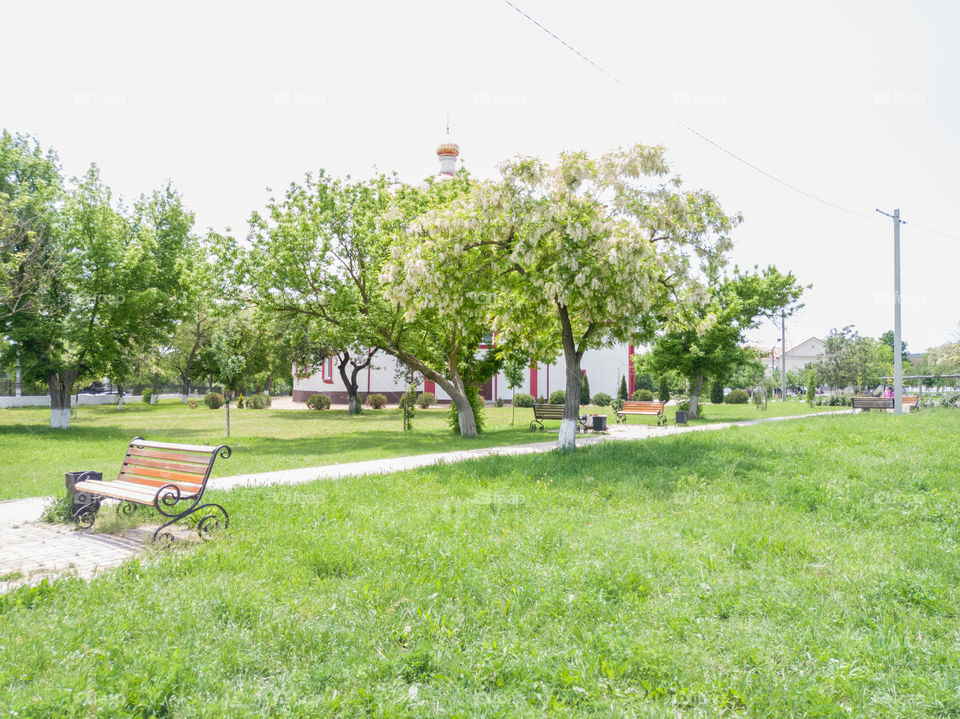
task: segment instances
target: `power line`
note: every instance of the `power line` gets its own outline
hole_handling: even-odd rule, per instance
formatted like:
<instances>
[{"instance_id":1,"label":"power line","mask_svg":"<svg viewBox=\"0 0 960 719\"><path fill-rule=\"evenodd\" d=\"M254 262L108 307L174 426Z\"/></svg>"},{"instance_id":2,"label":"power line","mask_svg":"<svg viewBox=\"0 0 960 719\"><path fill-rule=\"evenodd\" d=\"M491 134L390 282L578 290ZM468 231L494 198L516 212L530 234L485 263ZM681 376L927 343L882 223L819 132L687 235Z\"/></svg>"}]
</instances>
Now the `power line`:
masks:
<instances>
[{"instance_id":1,"label":"power line","mask_svg":"<svg viewBox=\"0 0 960 719\"><path fill-rule=\"evenodd\" d=\"M777 176L726 147L664 110L629 84L569 43L509 0L504 0L505 4L515 11L579 58L587 63L648 105L656 109L682 128L745 166L788 189L817 202L837 210L871 220L877 219L875 215L849 208L818 196L799 187ZM927 228L910 223L912 228L932 234L960 241L959 236Z\"/></svg>"}]
</instances>

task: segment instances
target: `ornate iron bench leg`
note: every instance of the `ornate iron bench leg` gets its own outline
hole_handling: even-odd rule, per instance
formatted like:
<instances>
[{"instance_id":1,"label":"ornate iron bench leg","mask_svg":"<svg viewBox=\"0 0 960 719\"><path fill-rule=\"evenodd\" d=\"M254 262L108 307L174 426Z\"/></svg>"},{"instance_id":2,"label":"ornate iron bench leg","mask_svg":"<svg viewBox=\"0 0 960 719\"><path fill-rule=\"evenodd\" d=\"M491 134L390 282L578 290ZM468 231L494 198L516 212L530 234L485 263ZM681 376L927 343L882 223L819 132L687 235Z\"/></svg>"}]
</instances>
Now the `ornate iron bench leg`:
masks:
<instances>
[{"instance_id":1,"label":"ornate iron bench leg","mask_svg":"<svg viewBox=\"0 0 960 719\"><path fill-rule=\"evenodd\" d=\"M192 514L205 510L208 512L200 518L197 527L198 535L205 540L221 529L226 529L229 525L229 516L225 508L216 503L206 503L189 507L185 511L174 516L161 512L165 516L171 516L171 519L159 527L153 535L153 541L157 542L163 530L182 519ZM167 537L173 537L167 533ZM222 523L221 517L217 515L222 515Z\"/></svg>"}]
</instances>

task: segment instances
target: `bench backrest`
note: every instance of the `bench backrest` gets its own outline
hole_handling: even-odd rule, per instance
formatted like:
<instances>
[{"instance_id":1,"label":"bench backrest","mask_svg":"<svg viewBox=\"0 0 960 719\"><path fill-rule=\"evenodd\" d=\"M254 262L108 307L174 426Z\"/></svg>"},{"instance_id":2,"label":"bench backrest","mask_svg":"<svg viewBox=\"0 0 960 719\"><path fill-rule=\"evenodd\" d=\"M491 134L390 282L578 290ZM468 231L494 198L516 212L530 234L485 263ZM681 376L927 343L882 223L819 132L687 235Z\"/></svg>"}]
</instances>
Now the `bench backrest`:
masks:
<instances>
[{"instance_id":1,"label":"bench backrest","mask_svg":"<svg viewBox=\"0 0 960 719\"><path fill-rule=\"evenodd\" d=\"M851 406L854 408L874 408L881 409L894 408L894 398L874 397L851 397Z\"/></svg>"},{"instance_id":2,"label":"bench backrest","mask_svg":"<svg viewBox=\"0 0 960 719\"><path fill-rule=\"evenodd\" d=\"M652 401L624 401L621 411L633 411L657 413L662 412L666 402Z\"/></svg>"},{"instance_id":3,"label":"bench backrest","mask_svg":"<svg viewBox=\"0 0 960 719\"><path fill-rule=\"evenodd\" d=\"M534 413L536 418L541 419L563 419L564 405L548 404L534 404Z\"/></svg>"},{"instance_id":4,"label":"bench backrest","mask_svg":"<svg viewBox=\"0 0 960 719\"><path fill-rule=\"evenodd\" d=\"M157 488L169 485L176 485L183 494L195 495L203 492L217 455L227 459L232 451L227 445L221 445L216 447L156 442L147 441L140 437L136 437L130 442L118 479Z\"/></svg>"},{"instance_id":5,"label":"bench backrest","mask_svg":"<svg viewBox=\"0 0 960 719\"><path fill-rule=\"evenodd\" d=\"M902 404L905 406L909 405L914 406L918 405L919 396L902 396Z\"/></svg>"}]
</instances>

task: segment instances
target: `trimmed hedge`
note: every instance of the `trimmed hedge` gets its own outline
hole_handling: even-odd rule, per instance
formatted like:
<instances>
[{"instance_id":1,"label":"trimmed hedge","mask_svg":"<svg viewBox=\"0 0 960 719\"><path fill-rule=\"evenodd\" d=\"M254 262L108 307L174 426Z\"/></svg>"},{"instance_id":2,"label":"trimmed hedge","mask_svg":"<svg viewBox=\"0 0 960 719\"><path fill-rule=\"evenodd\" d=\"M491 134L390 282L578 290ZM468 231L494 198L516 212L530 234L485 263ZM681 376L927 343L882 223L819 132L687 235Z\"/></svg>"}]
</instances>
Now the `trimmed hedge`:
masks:
<instances>
[{"instance_id":1,"label":"trimmed hedge","mask_svg":"<svg viewBox=\"0 0 960 719\"><path fill-rule=\"evenodd\" d=\"M267 408L271 406L272 400L270 396L262 393L258 393L250 396L246 400L246 407L252 409L258 410Z\"/></svg>"},{"instance_id":2,"label":"trimmed hedge","mask_svg":"<svg viewBox=\"0 0 960 719\"><path fill-rule=\"evenodd\" d=\"M425 410L436 403L436 398L434 394L429 392L423 392L418 395L416 399L416 405Z\"/></svg>"},{"instance_id":3,"label":"trimmed hedge","mask_svg":"<svg viewBox=\"0 0 960 719\"><path fill-rule=\"evenodd\" d=\"M739 389L733 390L724 397L724 402L728 404L747 404L749 400L749 395L745 390Z\"/></svg>"},{"instance_id":4,"label":"trimmed hedge","mask_svg":"<svg viewBox=\"0 0 960 719\"><path fill-rule=\"evenodd\" d=\"M316 410L328 410L332 404L330 398L326 395L318 393L312 395L307 399L306 403L309 408Z\"/></svg>"},{"instance_id":5,"label":"trimmed hedge","mask_svg":"<svg viewBox=\"0 0 960 719\"><path fill-rule=\"evenodd\" d=\"M535 403L535 399L532 395L525 393L520 393L515 396L513 404L518 407L532 407Z\"/></svg>"},{"instance_id":6,"label":"trimmed hedge","mask_svg":"<svg viewBox=\"0 0 960 719\"><path fill-rule=\"evenodd\" d=\"M605 393L598 393L592 396L592 401L593 405L602 407L609 406L613 398L609 395Z\"/></svg>"},{"instance_id":7,"label":"trimmed hedge","mask_svg":"<svg viewBox=\"0 0 960 719\"><path fill-rule=\"evenodd\" d=\"M381 409L385 407L387 403L387 399L385 395L378 393L367 395L366 402L371 409Z\"/></svg>"},{"instance_id":8,"label":"trimmed hedge","mask_svg":"<svg viewBox=\"0 0 960 719\"><path fill-rule=\"evenodd\" d=\"M548 403L556 405L565 405L565 390L556 390L550 394Z\"/></svg>"},{"instance_id":9,"label":"trimmed hedge","mask_svg":"<svg viewBox=\"0 0 960 719\"><path fill-rule=\"evenodd\" d=\"M224 398L222 394L214 392L206 394L203 401L209 409L217 409L223 406L224 402Z\"/></svg>"},{"instance_id":10,"label":"trimmed hedge","mask_svg":"<svg viewBox=\"0 0 960 719\"><path fill-rule=\"evenodd\" d=\"M633 394L631 398L632 401L653 401L653 394L650 390L644 389L637 389Z\"/></svg>"}]
</instances>

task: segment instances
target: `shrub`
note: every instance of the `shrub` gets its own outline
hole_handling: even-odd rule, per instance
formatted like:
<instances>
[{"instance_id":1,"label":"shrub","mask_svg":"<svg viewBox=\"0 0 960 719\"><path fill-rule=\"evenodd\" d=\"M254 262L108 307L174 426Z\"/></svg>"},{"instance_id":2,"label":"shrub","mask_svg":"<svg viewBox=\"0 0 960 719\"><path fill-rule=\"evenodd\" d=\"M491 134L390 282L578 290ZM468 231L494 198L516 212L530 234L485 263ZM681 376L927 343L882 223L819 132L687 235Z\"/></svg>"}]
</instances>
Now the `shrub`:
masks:
<instances>
[{"instance_id":1,"label":"shrub","mask_svg":"<svg viewBox=\"0 0 960 719\"><path fill-rule=\"evenodd\" d=\"M663 376L660 380L658 391L658 400L664 402L669 401L670 397L669 383L667 377Z\"/></svg>"},{"instance_id":2,"label":"shrub","mask_svg":"<svg viewBox=\"0 0 960 719\"><path fill-rule=\"evenodd\" d=\"M504 401L503 399L498 397L495 402L495 406L499 408L504 406Z\"/></svg>"},{"instance_id":3,"label":"shrub","mask_svg":"<svg viewBox=\"0 0 960 719\"><path fill-rule=\"evenodd\" d=\"M224 398L222 394L214 392L206 394L203 401L209 409L217 409L223 406L224 402Z\"/></svg>"},{"instance_id":4,"label":"shrub","mask_svg":"<svg viewBox=\"0 0 960 719\"><path fill-rule=\"evenodd\" d=\"M378 393L367 395L366 402L372 409L381 409L385 407L387 403L387 399L385 395Z\"/></svg>"},{"instance_id":5,"label":"shrub","mask_svg":"<svg viewBox=\"0 0 960 719\"><path fill-rule=\"evenodd\" d=\"M412 422L415 411L417 397L416 390L411 386L401 397L397 405L401 411L401 417L404 424L404 431L412 430Z\"/></svg>"},{"instance_id":6,"label":"shrub","mask_svg":"<svg viewBox=\"0 0 960 719\"><path fill-rule=\"evenodd\" d=\"M550 394L549 400L549 404L560 405L565 404L565 390L556 390Z\"/></svg>"},{"instance_id":7,"label":"shrub","mask_svg":"<svg viewBox=\"0 0 960 719\"><path fill-rule=\"evenodd\" d=\"M718 380L713 383L711 388L710 401L714 404L719 404L724 402L724 383Z\"/></svg>"},{"instance_id":8,"label":"shrub","mask_svg":"<svg viewBox=\"0 0 960 719\"><path fill-rule=\"evenodd\" d=\"M520 393L515 396L513 404L518 407L532 407L535 403L535 399L532 395L524 393Z\"/></svg>"},{"instance_id":9,"label":"shrub","mask_svg":"<svg viewBox=\"0 0 960 719\"><path fill-rule=\"evenodd\" d=\"M426 409L435 404L436 404L436 398L434 394L429 392L423 392L418 395L416 399L416 403L421 409Z\"/></svg>"},{"instance_id":10,"label":"shrub","mask_svg":"<svg viewBox=\"0 0 960 719\"><path fill-rule=\"evenodd\" d=\"M610 395L603 393L598 393L592 396L592 401L594 405L603 407L611 405L612 398Z\"/></svg>"},{"instance_id":11,"label":"shrub","mask_svg":"<svg viewBox=\"0 0 960 719\"><path fill-rule=\"evenodd\" d=\"M331 404L329 396L319 393L311 395L307 400L306 404L310 409L319 410L326 410L330 408Z\"/></svg>"},{"instance_id":12,"label":"shrub","mask_svg":"<svg viewBox=\"0 0 960 719\"><path fill-rule=\"evenodd\" d=\"M484 409L484 403L482 399L479 395L479 388L472 386L468 386L466 390L466 394L474 413L476 427L478 434L482 432L485 424ZM458 412L455 404L451 401L448 413L448 424L455 433L459 434L460 430Z\"/></svg>"},{"instance_id":13,"label":"shrub","mask_svg":"<svg viewBox=\"0 0 960 719\"><path fill-rule=\"evenodd\" d=\"M584 406L590 404L590 394L589 383L586 372L583 372L581 376L580 389L580 405Z\"/></svg>"},{"instance_id":14,"label":"shrub","mask_svg":"<svg viewBox=\"0 0 960 719\"><path fill-rule=\"evenodd\" d=\"M253 409L264 409L270 407L273 402L269 394L258 393L246 399L246 407Z\"/></svg>"},{"instance_id":15,"label":"shrub","mask_svg":"<svg viewBox=\"0 0 960 719\"><path fill-rule=\"evenodd\" d=\"M147 404L149 404L151 399L152 391L151 389L144 389L142 393L142 401Z\"/></svg>"},{"instance_id":16,"label":"shrub","mask_svg":"<svg viewBox=\"0 0 960 719\"><path fill-rule=\"evenodd\" d=\"M626 381L626 377L622 377L620 385L618 392L618 397L623 400L625 400L628 398L628 394Z\"/></svg>"},{"instance_id":17,"label":"shrub","mask_svg":"<svg viewBox=\"0 0 960 719\"><path fill-rule=\"evenodd\" d=\"M813 369L807 372L807 386L806 399L808 403L812 405L814 403L814 399L816 395L816 388L815 373Z\"/></svg>"},{"instance_id":18,"label":"shrub","mask_svg":"<svg viewBox=\"0 0 960 719\"><path fill-rule=\"evenodd\" d=\"M681 411L688 412L689 410L689 400L685 400L677 403L676 408L677 411Z\"/></svg>"},{"instance_id":19,"label":"shrub","mask_svg":"<svg viewBox=\"0 0 960 719\"><path fill-rule=\"evenodd\" d=\"M749 394L744 390L740 389L736 389L728 393L724 399L724 402L730 404L747 404L749 400Z\"/></svg>"},{"instance_id":20,"label":"shrub","mask_svg":"<svg viewBox=\"0 0 960 719\"><path fill-rule=\"evenodd\" d=\"M198 401L194 400L189 400L187 404L188 408L190 409L194 409L198 408L199 404Z\"/></svg>"},{"instance_id":21,"label":"shrub","mask_svg":"<svg viewBox=\"0 0 960 719\"><path fill-rule=\"evenodd\" d=\"M245 399L243 394L239 392L237 399L237 408L242 410L245 406Z\"/></svg>"},{"instance_id":22,"label":"shrub","mask_svg":"<svg viewBox=\"0 0 960 719\"><path fill-rule=\"evenodd\" d=\"M639 374L635 377L635 387L638 389L646 389L652 392L656 389L652 377L648 374L645 373Z\"/></svg>"},{"instance_id":23,"label":"shrub","mask_svg":"<svg viewBox=\"0 0 960 719\"><path fill-rule=\"evenodd\" d=\"M631 397L631 401L653 401L653 394L650 390L644 389L637 389Z\"/></svg>"}]
</instances>

